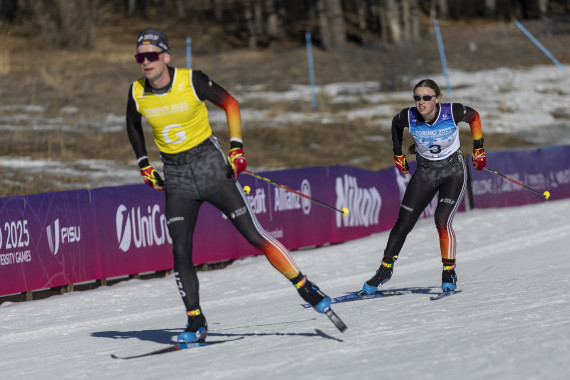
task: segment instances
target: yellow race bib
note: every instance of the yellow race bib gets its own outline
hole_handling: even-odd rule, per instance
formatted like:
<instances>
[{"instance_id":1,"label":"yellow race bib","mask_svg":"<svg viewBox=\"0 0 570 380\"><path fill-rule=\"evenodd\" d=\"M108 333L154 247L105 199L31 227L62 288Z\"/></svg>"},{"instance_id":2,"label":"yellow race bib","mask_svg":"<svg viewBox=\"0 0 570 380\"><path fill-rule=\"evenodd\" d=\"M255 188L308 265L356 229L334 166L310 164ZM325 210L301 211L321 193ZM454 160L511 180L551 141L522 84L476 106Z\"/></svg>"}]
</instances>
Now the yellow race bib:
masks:
<instances>
[{"instance_id":1,"label":"yellow race bib","mask_svg":"<svg viewBox=\"0 0 570 380\"><path fill-rule=\"evenodd\" d=\"M207 139L213 133L208 118L208 112L204 101L200 101L196 95L191 81L192 71L188 69L182 69L176 68L171 90L163 94L156 94L144 91L145 78L141 78L133 84L133 97L136 103L138 112L147 120L152 127L155 142L161 152L172 154L188 150Z\"/></svg>"}]
</instances>

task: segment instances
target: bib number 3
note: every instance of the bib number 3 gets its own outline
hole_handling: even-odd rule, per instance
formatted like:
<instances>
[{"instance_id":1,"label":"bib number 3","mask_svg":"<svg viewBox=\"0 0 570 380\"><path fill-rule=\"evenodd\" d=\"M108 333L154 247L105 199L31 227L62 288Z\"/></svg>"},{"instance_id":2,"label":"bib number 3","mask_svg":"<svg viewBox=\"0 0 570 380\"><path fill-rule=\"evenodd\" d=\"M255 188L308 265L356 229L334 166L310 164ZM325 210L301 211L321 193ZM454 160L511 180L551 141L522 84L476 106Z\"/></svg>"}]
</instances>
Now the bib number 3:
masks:
<instances>
[{"instance_id":1,"label":"bib number 3","mask_svg":"<svg viewBox=\"0 0 570 380\"><path fill-rule=\"evenodd\" d=\"M430 153L435 154L439 154L442 150L440 145L431 145L430 147L429 145L430 151L429 149Z\"/></svg>"}]
</instances>

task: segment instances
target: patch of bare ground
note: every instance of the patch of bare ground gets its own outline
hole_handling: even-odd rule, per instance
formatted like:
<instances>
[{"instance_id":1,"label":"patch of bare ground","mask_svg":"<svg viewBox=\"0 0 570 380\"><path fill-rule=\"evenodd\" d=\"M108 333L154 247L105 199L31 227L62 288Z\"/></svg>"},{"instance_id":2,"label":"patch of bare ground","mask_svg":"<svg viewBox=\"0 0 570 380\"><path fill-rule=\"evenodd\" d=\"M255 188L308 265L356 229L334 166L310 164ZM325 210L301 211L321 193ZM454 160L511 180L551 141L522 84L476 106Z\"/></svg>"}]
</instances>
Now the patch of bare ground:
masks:
<instances>
[{"instance_id":1,"label":"patch of bare ground","mask_svg":"<svg viewBox=\"0 0 570 380\"><path fill-rule=\"evenodd\" d=\"M19 121L20 128L8 128L2 131L0 149L2 157L30 157L36 159L49 159L70 163L82 159L110 160L137 170L126 134L123 130L104 131L93 124L105 124L106 115L124 116L128 87L140 74L133 58L136 35L146 24L111 21L100 25L98 47L89 51L66 51L46 47L36 40L29 39L5 25L0 25L0 32L8 37L1 42L3 70L0 74L0 116L5 120L18 114L9 107L34 105L42 107L41 117L58 119L67 128L48 130L33 127L39 121ZM244 131L245 149L250 167L265 169L336 165L349 165L371 170L377 170L393 166L389 126L378 127L378 122L344 122L292 124L277 128L246 120ZM317 85L342 82L378 82L378 92L410 90L410 78L425 74L442 72L435 38L425 22L424 40L398 45L377 43L366 46L350 45L344 52L326 52L315 46L313 50ZM307 57L303 41L279 48L260 50L231 50L213 43L216 36L203 33L193 39L193 67L209 74L214 80L233 93L244 86L263 85L266 91L286 91L296 84L309 84ZM468 71L549 63L548 59L510 22L447 22L440 22L449 67ZM3 178L27 176L25 180L4 181L0 189L0 197L64 190L68 177L52 178L36 174L29 175L16 169L7 169ZM561 62L570 62L570 23L553 20L527 22L527 28L540 37ZM242 102L242 109L262 109L278 119L286 112L313 113L310 102L297 102ZM173 61L176 66L186 66L185 35L181 26L157 24L170 35ZM486 148L493 149L533 145L513 135L486 133ZM320 96L319 111L333 113L366 106L359 104L339 106ZM469 128L464 127L461 134L463 153L468 154L472 149ZM87 171L81 184L88 188L106 186L99 180L91 180ZM158 153L148 133L147 144L151 156L157 157ZM215 132L227 149L227 133ZM62 112L67 107L75 108L78 112ZM463 103L478 108L467 99Z\"/></svg>"}]
</instances>

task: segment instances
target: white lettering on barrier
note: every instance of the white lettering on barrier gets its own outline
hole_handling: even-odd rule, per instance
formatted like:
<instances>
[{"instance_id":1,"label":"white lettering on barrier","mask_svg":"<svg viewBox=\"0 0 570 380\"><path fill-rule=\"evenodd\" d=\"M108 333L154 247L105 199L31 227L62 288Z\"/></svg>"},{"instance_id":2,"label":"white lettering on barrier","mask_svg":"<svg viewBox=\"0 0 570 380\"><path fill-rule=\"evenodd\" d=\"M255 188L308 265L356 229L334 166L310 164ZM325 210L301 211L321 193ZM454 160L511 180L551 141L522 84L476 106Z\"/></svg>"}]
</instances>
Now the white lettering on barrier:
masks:
<instances>
[{"instance_id":1,"label":"white lettering on barrier","mask_svg":"<svg viewBox=\"0 0 570 380\"><path fill-rule=\"evenodd\" d=\"M379 224L379 219L382 202L381 196L379 192L375 187L365 188L358 187L357 178L345 174L344 177L338 177L336 180L336 193L337 197L336 206L338 209L345 207L350 210L348 216L336 213L336 223L337 227L353 227L362 226L367 227Z\"/></svg>"},{"instance_id":2,"label":"white lettering on barrier","mask_svg":"<svg viewBox=\"0 0 570 380\"><path fill-rule=\"evenodd\" d=\"M570 183L570 169L565 169L567 170L563 170L555 172L554 175L558 184L566 184Z\"/></svg>"},{"instance_id":3,"label":"white lettering on barrier","mask_svg":"<svg viewBox=\"0 0 570 380\"><path fill-rule=\"evenodd\" d=\"M51 253L55 256L58 252L60 247L60 241L63 246L63 244L67 244L79 242L81 239L81 233L80 226L68 226L60 227L60 223L59 219L56 219L53 224L46 227L46 233L48 241L48 245Z\"/></svg>"},{"instance_id":4,"label":"white lettering on barrier","mask_svg":"<svg viewBox=\"0 0 570 380\"><path fill-rule=\"evenodd\" d=\"M284 237L284 233L282 228L279 229L270 231L269 232L269 233L273 238L280 239Z\"/></svg>"},{"instance_id":5,"label":"white lettering on barrier","mask_svg":"<svg viewBox=\"0 0 570 380\"><path fill-rule=\"evenodd\" d=\"M525 175L525 184L528 184L528 186L535 187L543 188L546 187L546 182L547 182L545 177L543 173L538 173L536 174L529 174Z\"/></svg>"},{"instance_id":6,"label":"white lettering on barrier","mask_svg":"<svg viewBox=\"0 0 570 380\"><path fill-rule=\"evenodd\" d=\"M16 263L30 262L32 259L30 250L25 250L27 251L19 251L15 253L16 259Z\"/></svg>"},{"instance_id":7,"label":"white lettering on barrier","mask_svg":"<svg viewBox=\"0 0 570 380\"><path fill-rule=\"evenodd\" d=\"M311 208L311 200L283 188L275 188L274 194L275 198L274 205L274 211L302 210L305 215L309 215ZM309 181L307 179L303 179L300 192L305 195L311 197L311 189Z\"/></svg>"},{"instance_id":8,"label":"white lettering on barrier","mask_svg":"<svg viewBox=\"0 0 570 380\"><path fill-rule=\"evenodd\" d=\"M32 256L30 250L12 252L4 254L0 254L0 266L4 266L11 265L15 264L28 263L32 261Z\"/></svg>"},{"instance_id":9,"label":"white lettering on barrier","mask_svg":"<svg viewBox=\"0 0 570 380\"><path fill-rule=\"evenodd\" d=\"M0 249L4 249L9 250L21 248L27 248L30 244L30 233L28 229L28 220L22 220L6 221L3 226L3 229L0 229ZM16 251L0 254L0 266L4 266L16 264L27 263L33 260L30 249Z\"/></svg>"},{"instance_id":10,"label":"white lettering on barrier","mask_svg":"<svg viewBox=\"0 0 570 380\"><path fill-rule=\"evenodd\" d=\"M13 264L17 261L15 259L15 255L12 251L11 253L4 254L0 254L0 266L12 265Z\"/></svg>"},{"instance_id":11,"label":"white lettering on barrier","mask_svg":"<svg viewBox=\"0 0 570 380\"><path fill-rule=\"evenodd\" d=\"M62 243L70 243L79 242L81 237L80 228L80 226L68 226L70 227L66 227L62 228L61 232L62 238Z\"/></svg>"},{"instance_id":12,"label":"white lettering on barrier","mask_svg":"<svg viewBox=\"0 0 570 380\"><path fill-rule=\"evenodd\" d=\"M487 179L485 180L481 180L473 181L472 184L472 189L473 195L481 195L491 193L493 193L493 183L492 179Z\"/></svg>"},{"instance_id":13,"label":"white lettering on barrier","mask_svg":"<svg viewBox=\"0 0 570 380\"><path fill-rule=\"evenodd\" d=\"M301 206L304 214L307 215L310 213L311 207L311 200L308 199L304 197L302 198L301 199ZM301 187L301 192L306 195L311 196L311 189L309 181L305 178L302 182Z\"/></svg>"},{"instance_id":14,"label":"white lettering on barrier","mask_svg":"<svg viewBox=\"0 0 570 380\"><path fill-rule=\"evenodd\" d=\"M2 235L0 232L0 248L2 248L2 244L5 243L4 248L8 250L16 248L28 247L30 240L30 236L28 228L28 220L19 220L17 221L9 221L5 222L4 227L5 237L5 242L3 242Z\"/></svg>"},{"instance_id":15,"label":"white lettering on barrier","mask_svg":"<svg viewBox=\"0 0 570 380\"><path fill-rule=\"evenodd\" d=\"M266 213L267 211L265 202L266 196L263 188L257 188L255 192L255 195L248 195L247 198L249 202L251 208L254 213L257 214Z\"/></svg>"},{"instance_id":16,"label":"white lettering on barrier","mask_svg":"<svg viewBox=\"0 0 570 380\"><path fill-rule=\"evenodd\" d=\"M151 246L159 246L163 245L167 242L172 243L171 237L168 233L165 214L161 213L159 205L147 206L146 214L141 214L141 208L137 207L129 210L123 205L119 206L116 213L116 228L119 247L123 252L127 252L133 243L136 248Z\"/></svg>"},{"instance_id":17,"label":"white lettering on barrier","mask_svg":"<svg viewBox=\"0 0 570 380\"><path fill-rule=\"evenodd\" d=\"M499 189L499 193L511 192L516 191L521 191L525 189L516 184L509 181L503 181L502 184ZM518 182L521 182L520 175L517 173L508 173L504 175Z\"/></svg>"},{"instance_id":18,"label":"white lettering on barrier","mask_svg":"<svg viewBox=\"0 0 570 380\"><path fill-rule=\"evenodd\" d=\"M300 199L301 197L297 194L291 192L281 188L275 188L274 195L275 198L274 203L274 211L279 211L296 210L301 209L301 204Z\"/></svg>"}]
</instances>

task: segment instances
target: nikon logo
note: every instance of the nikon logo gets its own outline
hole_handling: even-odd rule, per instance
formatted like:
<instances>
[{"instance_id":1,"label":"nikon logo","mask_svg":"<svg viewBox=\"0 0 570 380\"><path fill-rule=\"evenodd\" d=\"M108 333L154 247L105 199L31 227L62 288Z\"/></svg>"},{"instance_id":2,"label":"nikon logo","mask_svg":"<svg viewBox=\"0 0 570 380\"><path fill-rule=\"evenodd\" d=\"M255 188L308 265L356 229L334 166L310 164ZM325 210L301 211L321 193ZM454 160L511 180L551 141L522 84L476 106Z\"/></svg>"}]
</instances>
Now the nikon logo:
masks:
<instances>
[{"instance_id":1,"label":"nikon logo","mask_svg":"<svg viewBox=\"0 0 570 380\"><path fill-rule=\"evenodd\" d=\"M379 224L379 219L382 202L381 195L375 187L365 188L359 188L356 177L345 175L336 179L336 193L337 197L336 204L337 208L347 207L351 212L346 216L340 215L340 213L336 213L336 223L337 227L345 226L346 227L353 227L362 226L367 227Z\"/></svg>"}]
</instances>

